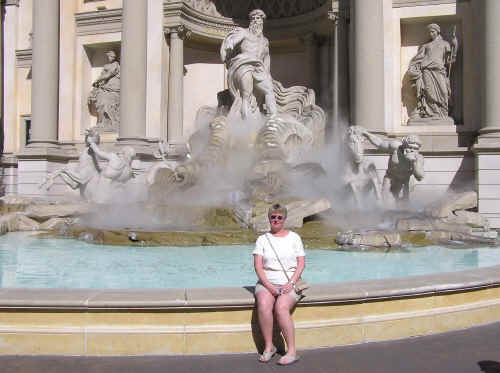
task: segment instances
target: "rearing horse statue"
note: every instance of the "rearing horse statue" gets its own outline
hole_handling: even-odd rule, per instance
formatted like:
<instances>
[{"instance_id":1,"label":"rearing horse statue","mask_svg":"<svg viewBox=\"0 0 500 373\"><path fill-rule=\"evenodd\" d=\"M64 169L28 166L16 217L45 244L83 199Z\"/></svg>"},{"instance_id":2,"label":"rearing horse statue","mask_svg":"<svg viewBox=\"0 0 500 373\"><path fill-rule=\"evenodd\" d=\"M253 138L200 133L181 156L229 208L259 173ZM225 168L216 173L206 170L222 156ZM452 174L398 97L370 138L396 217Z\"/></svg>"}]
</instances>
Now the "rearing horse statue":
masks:
<instances>
[{"instance_id":1,"label":"rearing horse statue","mask_svg":"<svg viewBox=\"0 0 500 373\"><path fill-rule=\"evenodd\" d=\"M375 164L364 157L364 138L362 134L362 128L355 126L350 126L346 131L344 138L344 144L346 159L346 164L343 175L343 181L347 191L351 194L357 205L361 207L366 197L367 193L373 192L377 201L382 201L382 195L381 184L376 169Z\"/></svg>"}]
</instances>

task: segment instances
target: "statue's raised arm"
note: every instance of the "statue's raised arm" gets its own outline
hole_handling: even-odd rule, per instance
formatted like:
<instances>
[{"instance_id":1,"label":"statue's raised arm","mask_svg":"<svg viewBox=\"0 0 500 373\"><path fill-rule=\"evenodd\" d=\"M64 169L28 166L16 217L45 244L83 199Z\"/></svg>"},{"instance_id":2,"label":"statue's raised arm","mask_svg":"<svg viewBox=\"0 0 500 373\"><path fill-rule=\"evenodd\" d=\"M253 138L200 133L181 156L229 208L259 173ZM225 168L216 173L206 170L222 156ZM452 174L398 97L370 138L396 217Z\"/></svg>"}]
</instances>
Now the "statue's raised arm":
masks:
<instances>
[{"instance_id":1,"label":"statue's raised arm","mask_svg":"<svg viewBox=\"0 0 500 373\"><path fill-rule=\"evenodd\" d=\"M386 152L391 152L397 149L401 145L401 141L385 139L383 138L370 133L370 132L365 129L362 129L362 134L375 146L379 149Z\"/></svg>"}]
</instances>

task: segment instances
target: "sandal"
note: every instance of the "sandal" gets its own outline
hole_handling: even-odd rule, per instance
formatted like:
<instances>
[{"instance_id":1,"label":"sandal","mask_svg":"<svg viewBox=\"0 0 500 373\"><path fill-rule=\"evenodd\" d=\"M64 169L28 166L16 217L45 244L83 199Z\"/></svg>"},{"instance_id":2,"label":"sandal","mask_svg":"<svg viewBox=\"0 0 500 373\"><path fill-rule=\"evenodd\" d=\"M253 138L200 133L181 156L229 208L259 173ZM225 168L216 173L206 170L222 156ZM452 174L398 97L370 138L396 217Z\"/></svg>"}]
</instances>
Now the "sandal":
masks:
<instances>
[{"instance_id":1,"label":"sandal","mask_svg":"<svg viewBox=\"0 0 500 373\"><path fill-rule=\"evenodd\" d=\"M277 349L274 345L271 350L272 351L267 352L263 352L263 354L259 356L258 360L261 362L266 363L268 363L276 353L277 351Z\"/></svg>"},{"instance_id":2,"label":"sandal","mask_svg":"<svg viewBox=\"0 0 500 373\"><path fill-rule=\"evenodd\" d=\"M284 366L291 365L299 361L301 357L297 356L284 356L276 363L279 365Z\"/></svg>"}]
</instances>

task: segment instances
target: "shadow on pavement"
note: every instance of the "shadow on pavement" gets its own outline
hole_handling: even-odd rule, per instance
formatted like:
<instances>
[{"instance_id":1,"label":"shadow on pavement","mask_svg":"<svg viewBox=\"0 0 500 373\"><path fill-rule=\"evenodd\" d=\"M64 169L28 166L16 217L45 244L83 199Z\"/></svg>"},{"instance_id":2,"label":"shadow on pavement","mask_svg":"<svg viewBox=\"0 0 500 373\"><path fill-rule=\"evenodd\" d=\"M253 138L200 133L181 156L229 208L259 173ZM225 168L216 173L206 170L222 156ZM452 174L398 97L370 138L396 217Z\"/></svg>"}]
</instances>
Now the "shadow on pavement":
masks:
<instances>
[{"instance_id":1,"label":"shadow on pavement","mask_svg":"<svg viewBox=\"0 0 500 373\"><path fill-rule=\"evenodd\" d=\"M479 361L478 364L482 372L487 373L500 373L500 362L488 360L484 360L486 361Z\"/></svg>"}]
</instances>

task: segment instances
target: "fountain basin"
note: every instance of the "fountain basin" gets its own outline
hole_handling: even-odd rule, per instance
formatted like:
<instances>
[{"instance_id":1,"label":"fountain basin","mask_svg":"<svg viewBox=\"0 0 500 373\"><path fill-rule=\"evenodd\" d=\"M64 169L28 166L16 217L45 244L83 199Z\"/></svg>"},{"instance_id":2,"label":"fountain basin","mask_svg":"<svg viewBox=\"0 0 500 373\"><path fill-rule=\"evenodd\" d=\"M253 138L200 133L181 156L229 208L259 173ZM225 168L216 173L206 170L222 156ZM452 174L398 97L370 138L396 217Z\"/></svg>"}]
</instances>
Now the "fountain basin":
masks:
<instances>
[{"instance_id":1,"label":"fountain basin","mask_svg":"<svg viewBox=\"0 0 500 373\"><path fill-rule=\"evenodd\" d=\"M145 355L255 352L260 343L251 287L233 288L142 290L24 289L0 289L0 354L103 355ZM313 286L304 300L300 302L294 313L298 348L305 349L395 339L437 333L500 321L500 265L467 271L392 279L323 284Z\"/></svg>"},{"instance_id":2,"label":"fountain basin","mask_svg":"<svg viewBox=\"0 0 500 373\"><path fill-rule=\"evenodd\" d=\"M40 238L40 234L28 232L14 232L0 237L0 288L117 289L154 289L249 286L257 281L251 255L255 245L213 245L185 247L177 246L149 246L145 243L135 246L115 245L99 245L82 240L54 238ZM378 251L345 251L310 248L306 240L307 266L305 276L310 284L335 283L451 272L500 264L500 250L496 247L472 247L462 244L453 248L431 245L423 247L411 246L395 248L386 253L384 247ZM140 237L145 233L139 232L136 237Z\"/></svg>"}]
</instances>

